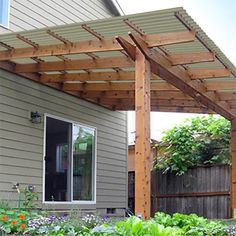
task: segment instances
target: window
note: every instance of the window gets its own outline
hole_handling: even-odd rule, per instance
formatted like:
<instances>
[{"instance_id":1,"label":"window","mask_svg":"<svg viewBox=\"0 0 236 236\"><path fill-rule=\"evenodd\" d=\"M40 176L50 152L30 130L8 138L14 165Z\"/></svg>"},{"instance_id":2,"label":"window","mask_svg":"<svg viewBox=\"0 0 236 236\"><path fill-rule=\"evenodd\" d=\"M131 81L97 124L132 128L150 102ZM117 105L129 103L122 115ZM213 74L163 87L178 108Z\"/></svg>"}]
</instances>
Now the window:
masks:
<instances>
[{"instance_id":1,"label":"window","mask_svg":"<svg viewBox=\"0 0 236 236\"><path fill-rule=\"evenodd\" d=\"M44 187L45 185L44 194L44 200L47 202L95 202L95 140L96 132L94 128L88 127L75 123L46 116L45 145L45 160L44 167L45 165Z\"/></svg>"},{"instance_id":2,"label":"window","mask_svg":"<svg viewBox=\"0 0 236 236\"><path fill-rule=\"evenodd\" d=\"M9 8L10 0L0 0L0 25L1 25L7 28L9 27Z\"/></svg>"}]
</instances>

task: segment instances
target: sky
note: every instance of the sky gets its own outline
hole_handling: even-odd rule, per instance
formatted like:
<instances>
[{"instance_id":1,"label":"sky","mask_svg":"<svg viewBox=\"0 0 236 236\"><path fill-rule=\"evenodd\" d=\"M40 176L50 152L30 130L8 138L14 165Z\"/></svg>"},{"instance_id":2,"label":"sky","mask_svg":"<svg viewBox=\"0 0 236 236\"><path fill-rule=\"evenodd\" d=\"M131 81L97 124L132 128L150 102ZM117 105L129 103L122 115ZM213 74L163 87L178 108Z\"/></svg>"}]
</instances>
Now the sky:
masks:
<instances>
[{"instance_id":1,"label":"sky","mask_svg":"<svg viewBox=\"0 0 236 236\"><path fill-rule=\"evenodd\" d=\"M126 15L136 13L152 11L176 7L183 7L195 21L216 44L231 61L236 66L236 0L146 0L142 1L128 0L117 0ZM172 113L152 112L151 117L151 138L160 140L164 131L183 121L185 119L189 117L196 116L196 114ZM134 141L135 129L135 116L134 112L129 112L128 117L129 144Z\"/></svg>"}]
</instances>

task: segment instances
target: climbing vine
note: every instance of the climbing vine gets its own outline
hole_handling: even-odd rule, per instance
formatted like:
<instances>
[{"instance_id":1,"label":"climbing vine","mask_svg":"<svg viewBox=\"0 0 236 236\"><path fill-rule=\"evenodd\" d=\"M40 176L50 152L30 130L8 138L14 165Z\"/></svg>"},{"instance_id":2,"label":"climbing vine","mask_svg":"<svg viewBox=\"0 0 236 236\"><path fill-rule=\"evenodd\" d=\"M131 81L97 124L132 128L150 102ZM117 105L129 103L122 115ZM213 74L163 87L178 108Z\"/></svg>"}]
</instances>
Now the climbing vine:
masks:
<instances>
[{"instance_id":1,"label":"climbing vine","mask_svg":"<svg viewBox=\"0 0 236 236\"><path fill-rule=\"evenodd\" d=\"M222 117L217 117L209 114L208 116L196 117L186 120L182 123L165 132L161 144L156 144L157 154L155 161L154 168L162 171L165 173L169 171L173 172L177 175L182 175L191 167L199 165L224 164L230 164L230 158L229 148L230 138L230 122Z\"/></svg>"}]
</instances>

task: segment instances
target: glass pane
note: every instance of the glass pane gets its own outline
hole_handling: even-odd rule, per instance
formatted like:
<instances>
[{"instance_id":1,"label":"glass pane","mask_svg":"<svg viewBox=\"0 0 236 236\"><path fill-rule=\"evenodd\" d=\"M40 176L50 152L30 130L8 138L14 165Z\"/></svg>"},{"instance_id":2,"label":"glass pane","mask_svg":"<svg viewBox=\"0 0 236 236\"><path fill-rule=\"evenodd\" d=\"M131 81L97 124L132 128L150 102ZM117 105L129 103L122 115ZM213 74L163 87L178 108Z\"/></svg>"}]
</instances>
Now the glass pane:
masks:
<instances>
[{"instance_id":1,"label":"glass pane","mask_svg":"<svg viewBox=\"0 0 236 236\"><path fill-rule=\"evenodd\" d=\"M71 138L71 124L63 121L47 117L46 124L46 141L45 170L45 201L71 201L71 183L70 185L71 180L70 175L71 177L70 164L71 166L70 157L70 152L69 152L71 145L70 146Z\"/></svg>"},{"instance_id":2,"label":"glass pane","mask_svg":"<svg viewBox=\"0 0 236 236\"><path fill-rule=\"evenodd\" d=\"M77 125L73 125L73 200L80 200L89 201L93 200L93 193L94 159L94 148L95 134L95 130L91 128L88 128Z\"/></svg>"},{"instance_id":3,"label":"glass pane","mask_svg":"<svg viewBox=\"0 0 236 236\"><path fill-rule=\"evenodd\" d=\"M9 8L9 0L0 0L0 24L6 27L8 26L8 22Z\"/></svg>"}]
</instances>

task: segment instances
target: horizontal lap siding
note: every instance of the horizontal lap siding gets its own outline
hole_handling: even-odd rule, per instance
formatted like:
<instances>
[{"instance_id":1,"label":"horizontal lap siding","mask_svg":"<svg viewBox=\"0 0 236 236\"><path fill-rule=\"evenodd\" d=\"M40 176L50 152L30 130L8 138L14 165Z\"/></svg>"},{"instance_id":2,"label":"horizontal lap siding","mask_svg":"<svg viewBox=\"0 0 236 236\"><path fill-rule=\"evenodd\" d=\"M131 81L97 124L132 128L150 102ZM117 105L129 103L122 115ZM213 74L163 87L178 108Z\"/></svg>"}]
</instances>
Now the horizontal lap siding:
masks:
<instances>
[{"instance_id":1,"label":"horizontal lap siding","mask_svg":"<svg viewBox=\"0 0 236 236\"><path fill-rule=\"evenodd\" d=\"M78 22L87 21L110 17L112 15L106 7L103 1L95 0L65 0L36 0L11 0L10 9L10 31L20 31L53 26L73 23Z\"/></svg>"},{"instance_id":2,"label":"horizontal lap siding","mask_svg":"<svg viewBox=\"0 0 236 236\"><path fill-rule=\"evenodd\" d=\"M50 88L3 71L0 71L0 149L0 198L7 198L13 201L18 198L11 188L14 183L18 182L23 186L34 184L41 197L42 195L43 152L43 146L44 124L32 124L29 120L29 115L30 111L38 111L42 114L46 113L81 123L92 126L97 127L97 204L90 206L82 206L82 208L106 208L111 207L122 208L126 208L127 164L127 125L126 114L123 112L114 112ZM72 206L67 205L62 205L54 206L55 209L68 209Z\"/></svg>"}]
</instances>

